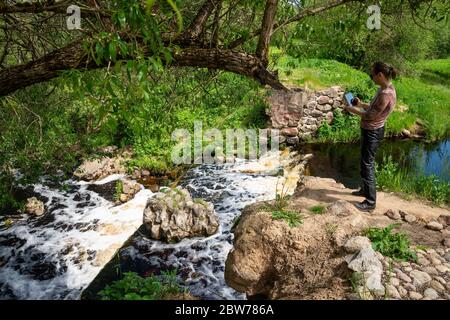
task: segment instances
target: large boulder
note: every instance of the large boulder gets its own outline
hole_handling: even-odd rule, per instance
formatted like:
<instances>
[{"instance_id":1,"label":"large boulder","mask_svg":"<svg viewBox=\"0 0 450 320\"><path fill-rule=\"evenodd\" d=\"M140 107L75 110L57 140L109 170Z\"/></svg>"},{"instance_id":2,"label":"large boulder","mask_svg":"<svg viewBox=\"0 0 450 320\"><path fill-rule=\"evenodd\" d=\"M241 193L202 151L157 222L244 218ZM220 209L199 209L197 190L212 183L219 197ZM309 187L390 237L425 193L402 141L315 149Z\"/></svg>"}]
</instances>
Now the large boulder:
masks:
<instances>
[{"instance_id":1,"label":"large boulder","mask_svg":"<svg viewBox=\"0 0 450 320\"><path fill-rule=\"evenodd\" d=\"M234 246L228 255L225 266L225 281L231 287L250 296L255 296L273 299L344 299L346 294L345 284L350 275L350 270L341 267L345 262L345 252L337 243L335 235L348 239L355 229L351 226L352 216L340 217L327 213L309 216L297 227L291 227L283 220L274 220L266 205L262 204L255 204L245 208L234 233Z\"/></svg>"},{"instance_id":2,"label":"large boulder","mask_svg":"<svg viewBox=\"0 0 450 320\"><path fill-rule=\"evenodd\" d=\"M187 237L204 236L208 236L216 233L219 227L219 219L214 210L213 205L202 200L198 199L192 199L189 193L186 189L178 188L173 189L163 189L164 191L149 199L145 208L143 221L145 226L149 233L151 238L168 242L178 242Z\"/></svg>"},{"instance_id":3,"label":"large boulder","mask_svg":"<svg viewBox=\"0 0 450 320\"><path fill-rule=\"evenodd\" d=\"M86 160L75 170L74 175L77 179L88 181L96 180L104 178L112 174L123 174L126 172L125 168L123 164L125 160L121 157L104 157L100 159Z\"/></svg>"}]
</instances>

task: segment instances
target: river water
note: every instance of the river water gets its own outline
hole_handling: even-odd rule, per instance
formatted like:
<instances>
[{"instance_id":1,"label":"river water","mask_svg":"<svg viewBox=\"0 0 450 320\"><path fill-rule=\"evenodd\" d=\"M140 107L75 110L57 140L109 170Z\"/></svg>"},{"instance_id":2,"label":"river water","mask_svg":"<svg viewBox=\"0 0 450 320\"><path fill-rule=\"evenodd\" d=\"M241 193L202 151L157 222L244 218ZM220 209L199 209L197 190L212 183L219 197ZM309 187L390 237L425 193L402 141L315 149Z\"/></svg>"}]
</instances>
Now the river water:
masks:
<instances>
[{"instance_id":1,"label":"river water","mask_svg":"<svg viewBox=\"0 0 450 320\"><path fill-rule=\"evenodd\" d=\"M434 175L442 181L450 182L450 139L445 140L433 143L427 143L408 140L384 140L377 153L377 162L382 163L386 157L391 156L393 160L398 163L400 167L407 170L408 174L415 176L424 175ZM358 189L360 181L359 167L360 155L360 144L341 143L339 144L308 144L300 147L301 152L312 153L314 156L313 160L309 162L307 168L310 175L327 178L332 178L350 188Z\"/></svg>"},{"instance_id":2,"label":"river water","mask_svg":"<svg viewBox=\"0 0 450 320\"><path fill-rule=\"evenodd\" d=\"M41 217L21 216L11 227L0 230L0 299L79 299L81 293L97 275L107 262L101 259L104 254L109 255L124 243L131 234L136 234L120 252L120 260L127 260L126 271L135 271L142 275L177 268L180 283L188 287L192 294L207 299L244 299L243 295L226 286L224 279L224 267L227 254L232 247L233 235L230 228L245 206L253 202L274 199L280 178L271 174L251 174L240 171L246 164L239 160L233 164L202 165L188 171L182 183L191 193L192 197L197 197L213 203L220 220L220 230L214 235L207 238L196 238L186 239L176 244L167 244L149 239L135 231L141 226L143 210L146 202L154 193L146 189L141 190L132 201L117 207L94 191L96 186L106 185L121 176L111 176L99 182L89 183L70 180L64 181L64 190L53 187L45 179L33 186L34 192L44 201L48 212Z\"/></svg>"}]
</instances>

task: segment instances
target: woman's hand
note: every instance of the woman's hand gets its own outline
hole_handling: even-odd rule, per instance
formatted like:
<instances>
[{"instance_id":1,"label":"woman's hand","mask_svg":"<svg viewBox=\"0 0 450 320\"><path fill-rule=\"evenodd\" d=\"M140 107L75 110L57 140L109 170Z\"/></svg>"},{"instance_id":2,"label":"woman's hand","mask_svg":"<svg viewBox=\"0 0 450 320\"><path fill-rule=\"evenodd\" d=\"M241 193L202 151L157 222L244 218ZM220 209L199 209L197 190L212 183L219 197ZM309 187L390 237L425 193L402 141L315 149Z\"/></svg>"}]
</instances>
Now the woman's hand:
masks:
<instances>
[{"instance_id":1,"label":"woman's hand","mask_svg":"<svg viewBox=\"0 0 450 320\"><path fill-rule=\"evenodd\" d=\"M358 97L354 97L351 101L352 106L358 106L361 101L360 100Z\"/></svg>"}]
</instances>

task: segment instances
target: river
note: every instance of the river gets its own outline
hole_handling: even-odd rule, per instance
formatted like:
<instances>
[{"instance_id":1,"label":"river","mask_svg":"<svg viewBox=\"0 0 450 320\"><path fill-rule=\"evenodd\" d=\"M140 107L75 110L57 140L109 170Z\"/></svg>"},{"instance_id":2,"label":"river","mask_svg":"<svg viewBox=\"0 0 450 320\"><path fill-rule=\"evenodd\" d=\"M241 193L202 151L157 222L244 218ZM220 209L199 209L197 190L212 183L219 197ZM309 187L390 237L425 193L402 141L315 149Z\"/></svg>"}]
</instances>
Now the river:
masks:
<instances>
[{"instance_id":1,"label":"river","mask_svg":"<svg viewBox=\"0 0 450 320\"><path fill-rule=\"evenodd\" d=\"M434 175L442 181L450 182L450 139L440 141L433 143L427 143L408 140L391 140L385 139L377 152L377 162L381 164L386 157L391 156L394 162L398 163L400 167L407 170L408 174L415 176L424 175ZM308 163L307 170L309 175L327 178L332 178L350 188L358 189L360 181L359 167L360 155L360 145L357 143L339 143L337 144L307 144L300 147L301 152L312 153L314 156L313 160Z\"/></svg>"}]
</instances>

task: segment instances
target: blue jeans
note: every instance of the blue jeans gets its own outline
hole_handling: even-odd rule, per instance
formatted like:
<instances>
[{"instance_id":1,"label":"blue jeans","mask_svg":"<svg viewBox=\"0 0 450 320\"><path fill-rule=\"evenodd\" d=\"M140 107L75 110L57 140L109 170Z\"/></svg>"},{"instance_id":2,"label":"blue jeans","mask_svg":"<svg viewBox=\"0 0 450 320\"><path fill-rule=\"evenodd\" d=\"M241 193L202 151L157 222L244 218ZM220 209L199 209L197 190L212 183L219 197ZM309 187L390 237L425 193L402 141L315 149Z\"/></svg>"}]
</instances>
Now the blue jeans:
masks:
<instances>
[{"instance_id":1,"label":"blue jeans","mask_svg":"<svg viewBox=\"0 0 450 320\"><path fill-rule=\"evenodd\" d=\"M380 129L370 130L361 128L361 160L360 165L361 169L360 174L361 174L362 182L361 189L365 197L367 202L372 205L376 205L376 188L375 165L375 159L376 153L380 144L384 137L384 127L378 128Z\"/></svg>"}]
</instances>

